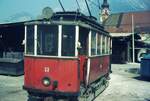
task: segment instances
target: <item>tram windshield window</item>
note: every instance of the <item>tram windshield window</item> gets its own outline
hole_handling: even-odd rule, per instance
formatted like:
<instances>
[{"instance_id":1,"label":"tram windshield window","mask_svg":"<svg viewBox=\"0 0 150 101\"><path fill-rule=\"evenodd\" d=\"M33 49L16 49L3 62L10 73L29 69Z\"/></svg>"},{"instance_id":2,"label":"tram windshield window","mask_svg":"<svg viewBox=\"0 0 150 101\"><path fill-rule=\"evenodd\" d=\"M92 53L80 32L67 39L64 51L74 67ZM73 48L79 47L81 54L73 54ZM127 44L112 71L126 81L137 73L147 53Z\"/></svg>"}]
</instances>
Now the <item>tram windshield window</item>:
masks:
<instances>
[{"instance_id":1,"label":"tram windshield window","mask_svg":"<svg viewBox=\"0 0 150 101\"><path fill-rule=\"evenodd\" d=\"M93 32L92 30L91 41L91 55L96 55L96 50L97 52L96 47L96 32Z\"/></svg>"},{"instance_id":2,"label":"tram windshield window","mask_svg":"<svg viewBox=\"0 0 150 101\"><path fill-rule=\"evenodd\" d=\"M26 54L28 54L33 55L34 53L34 26L33 25L29 25L28 27L27 25L27 31L26 35L27 33L26 37L27 35L26 39L27 43L26 41Z\"/></svg>"},{"instance_id":3,"label":"tram windshield window","mask_svg":"<svg viewBox=\"0 0 150 101\"><path fill-rule=\"evenodd\" d=\"M57 56L58 52L58 26L56 25L40 25L38 26L37 41L37 54L40 55L46 55Z\"/></svg>"},{"instance_id":4,"label":"tram windshield window","mask_svg":"<svg viewBox=\"0 0 150 101\"><path fill-rule=\"evenodd\" d=\"M63 25L62 28L62 56L75 56L75 26L65 25Z\"/></svg>"}]
</instances>

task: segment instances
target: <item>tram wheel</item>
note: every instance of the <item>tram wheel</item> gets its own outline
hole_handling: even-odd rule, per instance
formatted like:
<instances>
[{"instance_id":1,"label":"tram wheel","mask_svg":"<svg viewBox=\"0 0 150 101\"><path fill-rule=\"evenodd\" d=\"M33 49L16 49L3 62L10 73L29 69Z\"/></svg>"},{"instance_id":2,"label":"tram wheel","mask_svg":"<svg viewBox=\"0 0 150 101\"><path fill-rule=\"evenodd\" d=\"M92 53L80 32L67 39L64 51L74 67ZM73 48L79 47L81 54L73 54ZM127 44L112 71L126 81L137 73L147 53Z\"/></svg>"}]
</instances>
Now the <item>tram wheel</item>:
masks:
<instances>
[{"instance_id":1,"label":"tram wheel","mask_svg":"<svg viewBox=\"0 0 150 101\"><path fill-rule=\"evenodd\" d=\"M79 97L70 97L68 101L79 101L78 98Z\"/></svg>"},{"instance_id":2,"label":"tram wheel","mask_svg":"<svg viewBox=\"0 0 150 101\"><path fill-rule=\"evenodd\" d=\"M27 101L44 101L44 98L40 97L32 96L30 94Z\"/></svg>"},{"instance_id":3,"label":"tram wheel","mask_svg":"<svg viewBox=\"0 0 150 101\"><path fill-rule=\"evenodd\" d=\"M69 97L67 98L61 98L63 99L59 98L60 99L54 98L53 101L79 101L78 98L79 97Z\"/></svg>"}]
</instances>

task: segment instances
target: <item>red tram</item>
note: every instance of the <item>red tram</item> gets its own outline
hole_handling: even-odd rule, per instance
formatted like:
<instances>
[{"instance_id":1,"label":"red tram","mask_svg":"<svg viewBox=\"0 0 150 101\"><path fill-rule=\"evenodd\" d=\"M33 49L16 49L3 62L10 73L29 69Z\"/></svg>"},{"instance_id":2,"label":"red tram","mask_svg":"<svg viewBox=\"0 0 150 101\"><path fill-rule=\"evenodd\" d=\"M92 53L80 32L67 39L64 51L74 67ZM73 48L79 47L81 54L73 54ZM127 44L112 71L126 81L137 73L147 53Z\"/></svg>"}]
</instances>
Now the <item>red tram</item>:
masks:
<instances>
[{"instance_id":1,"label":"red tram","mask_svg":"<svg viewBox=\"0 0 150 101\"><path fill-rule=\"evenodd\" d=\"M61 97L65 98L71 101L75 100L79 100L79 96L84 96L85 99L87 96L91 96L90 93L95 95L96 90L101 89L105 84L105 88L109 77L110 62L111 46L111 38L108 32L104 30L104 29L94 18L86 16L84 14L77 12L58 12L53 14L53 16L48 20L45 19L36 21L27 22L25 25L25 50L24 67L25 69L24 84L23 88L28 92L29 96L28 101L44 101L44 99L50 96L56 100Z\"/></svg>"}]
</instances>

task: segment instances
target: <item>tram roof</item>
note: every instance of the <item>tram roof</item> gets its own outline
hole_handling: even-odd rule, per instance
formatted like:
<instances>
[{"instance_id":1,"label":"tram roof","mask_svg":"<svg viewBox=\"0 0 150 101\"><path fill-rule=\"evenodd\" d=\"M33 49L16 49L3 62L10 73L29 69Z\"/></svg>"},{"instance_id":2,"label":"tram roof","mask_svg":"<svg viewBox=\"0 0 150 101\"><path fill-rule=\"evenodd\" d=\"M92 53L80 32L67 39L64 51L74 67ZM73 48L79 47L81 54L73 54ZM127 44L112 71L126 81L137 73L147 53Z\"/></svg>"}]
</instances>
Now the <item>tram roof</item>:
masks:
<instances>
[{"instance_id":1,"label":"tram roof","mask_svg":"<svg viewBox=\"0 0 150 101\"><path fill-rule=\"evenodd\" d=\"M77 25L85 26L90 29L91 27L91 29L95 29L103 32L108 34L108 32L104 30L104 28L101 24L97 22L96 18L92 16L87 16L83 14L80 12L58 12L54 13L52 17L49 19L44 19L34 20L24 23L28 25L29 24L51 24L51 23L55 24L59 23L57 24L63 24L74 25L79 24Z\"/></svg>"},{"instance_id":2,"label":"tram roof","mask_svg":"<svg viewBox=\"0 0 150 101\"><path fill-rule=\"evenodd\" d=\"M80 12L57 12L52 16L52 20L64 20L65 22L65 20L69 21L67 20L72 21L79 21L83 22L87 24L91 24L96 26L102 29L104 29L104 27L99 23L98 23L96 18L92 16L87 16L83 14Z\"/></svg>"}]
</instances>

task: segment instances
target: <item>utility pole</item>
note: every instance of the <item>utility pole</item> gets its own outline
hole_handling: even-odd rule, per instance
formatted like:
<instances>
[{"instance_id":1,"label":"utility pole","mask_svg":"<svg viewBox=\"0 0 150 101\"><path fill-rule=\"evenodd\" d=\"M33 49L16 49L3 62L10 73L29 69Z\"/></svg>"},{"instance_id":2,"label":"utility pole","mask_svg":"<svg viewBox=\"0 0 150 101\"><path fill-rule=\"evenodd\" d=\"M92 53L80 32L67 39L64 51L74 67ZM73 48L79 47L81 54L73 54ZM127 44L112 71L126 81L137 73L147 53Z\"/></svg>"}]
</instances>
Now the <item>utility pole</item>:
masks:
<instances>
[{"instance_id":1,"label":"utility pole","mask_svg":"<svg viewBox=\"0 0 150 101\"><path fill-rule=\"evenodd\" d=\"M132 13L132 59L133 61L131 62L135 63L135 44L134 31L134 17Z\"/></svg>"}]
</instances>

